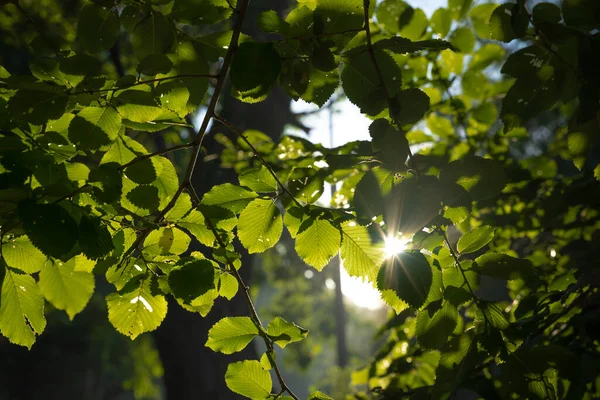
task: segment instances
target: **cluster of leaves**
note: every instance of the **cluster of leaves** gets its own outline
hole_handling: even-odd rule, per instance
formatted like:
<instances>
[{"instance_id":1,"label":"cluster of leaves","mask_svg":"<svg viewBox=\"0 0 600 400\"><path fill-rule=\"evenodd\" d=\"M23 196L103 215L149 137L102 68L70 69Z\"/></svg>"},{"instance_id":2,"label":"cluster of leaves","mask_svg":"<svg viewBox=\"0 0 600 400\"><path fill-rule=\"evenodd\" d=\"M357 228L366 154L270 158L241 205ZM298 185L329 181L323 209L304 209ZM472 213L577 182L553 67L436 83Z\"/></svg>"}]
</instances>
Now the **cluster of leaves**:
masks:
<instances>
[{"instance_id":1,"label":"cluster of leaves","mask_svg":"<svg viewBox=\"0 0 600 400\"><path fill-rule=\"evenodd\" d=\"M239 352L258 336L268 349L260 359L230 363L225 379L230 390L252 399L298 398L287 386L276 364L274 348L302 340L308 331L278 316L263 326L238 269L244 267L233 242L238 242L250 253L260 253L278 244L285 224L303 261L320 271L339 252L347 273L370 280L397 314L382 330L388 342L358 378L381 396L449 397L466 388L486 397L580 397L599 393L597 374L584 373L598 356L597 340L592 337L594 309L586 303L598 284L593 261L576 259L577 251L596 237L598 183L593 177L593 134L598 127L599 81L590 58L598 57L598 7L595 1L565 1L562 9L542 2L529 12L524 2L472 6L471 0L453 0L430 17L400 0L386 0L377 5L367 0L301 0L283 19L272 10L259 15L258 26L278 39L260 42L240 33L249 0L121 0L86 1L75 17L78 35L48 35L42 28L31 42L30 76L13 75L0 66L0 193L1 259L0 332L15 344L31 347L45 327L44 302L73 317L85 307L100 276L116 288L106 298L109 320L118 331L132 338L159 327L167 312L166 296L173 296L184 309L206 315L218 297L246 296L251 315L224 318L211 328L206 346L225 354ZM291 97L323 106L340 85L346 96L373 120L369 130L372 140L329 149L289 135L276 143L259 131L239 132L215 112L227 76L237 99L250 103L261 102L277 84ZM211 118L237 134L235 142L222 136L223 162L237 168L239 184L222 184L199 196L190 183ZM527 122L546 111L569 124L557 132L550 148L554 159L574 161L563 171L550 156L516 160L510 145L528 140ZM207 111L192 142L151 153L132 134L189 125L189 114L203 104ZM133 55L130 75L113 77L99 62L117 43L125 44ZM501 71L512 79L490 78L490 69L504 61L505 49L491 40L508 42L518 38L530 45L510 55ZM386 259L383 239L400 236L411 242L411 249ZM330 207L316 205L326 183L343 182ZM193 154L183 173L178 174L168 154L186 148ZM479 289L491 279L509 281L498 297ZM4 7L36 23L18 1L7 1ZM193 239L212 250L208 255L188 251ZM220 29L196 36L195 28L208 25ZM273 395L272 369L280 389ZM317 391L309 399L329 399ZM464 232L457 241L450 238L458 231Z\"/></svg>"}]
</instances>

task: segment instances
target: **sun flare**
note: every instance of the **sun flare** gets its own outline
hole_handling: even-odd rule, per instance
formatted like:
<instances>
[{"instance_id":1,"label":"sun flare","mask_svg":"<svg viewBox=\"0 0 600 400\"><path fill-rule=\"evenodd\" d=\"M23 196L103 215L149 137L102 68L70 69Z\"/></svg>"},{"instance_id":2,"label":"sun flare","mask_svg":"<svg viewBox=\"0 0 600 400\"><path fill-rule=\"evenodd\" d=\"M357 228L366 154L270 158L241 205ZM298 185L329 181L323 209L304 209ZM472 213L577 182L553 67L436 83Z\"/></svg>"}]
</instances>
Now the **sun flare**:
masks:
<instances>
[{"instance_id":1,"label":"sun flare","mask_svg":"<svg viewBox=\"0 0 600 400\"><path fill-rule=\"evenodd\" d=\"M407 241L401 239L396 236L389 236L384 239L385 244L384 248L385 258L389 258L398 254L406 250L407 246Z\"/></svg>"}]
</instances>

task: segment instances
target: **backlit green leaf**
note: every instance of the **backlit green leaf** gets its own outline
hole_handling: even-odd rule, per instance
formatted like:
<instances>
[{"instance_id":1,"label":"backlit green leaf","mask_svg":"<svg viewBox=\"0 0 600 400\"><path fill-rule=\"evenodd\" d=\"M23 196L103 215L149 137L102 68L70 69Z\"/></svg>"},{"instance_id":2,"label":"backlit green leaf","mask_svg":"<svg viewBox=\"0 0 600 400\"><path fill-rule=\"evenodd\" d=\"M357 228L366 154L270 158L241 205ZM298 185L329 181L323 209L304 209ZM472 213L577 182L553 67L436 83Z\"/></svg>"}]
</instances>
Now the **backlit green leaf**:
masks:
<instances>
[{"instance_id":1,"label":"backlit green leaf","mask_svg":"<svg viewBox=\"0 0 600 400\"><path fill-rule=\"evenodd\" d=\"M37 335L40 335L44 330L46 326L46 321L44 317L44 301L39 289L34 279L28 275L22 275L0 265L5 273L0 294L0 332L12 343L30 348L34 343Z\"/></svg>"},{"instance_id":2,"label":"backlit green leaf","mask_svg":"<svg viewBox=\"0 0 600 400\"><path fill-rule=\"evenodd\" d=\"M222 319L218 322L209 330L206 345L214 351L226 354L231 354L243 350L258 334L258 329L249 317L228 317Z\"/></svg>"},{"instance_id":3,"label":"backlit green leaf","mask_svg":"<svg viewBox=\"0 0 600 400\"><path fill-rule=\"evenodd\" d=\"M40 273L39 280L39 287L42 294L52 305L58 309L66 311L71 321L77 313L83 310L93 294L95 285L94 277L90 272L75 271L76 264L74 258L65 263L59 261L47 263Z\"/></svg>"},{"instance_id":4,"label":"backlit green leaf","mask_svg":"<svg viewBox=\"0 0 600 400\"><path fill-rule=\"evenodd\" d=\"M332 225L326 220L318 218L314 220L307 220L304 224L308 225L305 229L300 228L301 231L296 238L295 247L298 254L305 262L320 271L327 265L332 257L336 255L340 247L341 238L340 231Z\"/></svg>"},{"instance_id":5,"label":"backlit green leaf","mask_svg":"<svg viewBox=\"0 0 600 400\"><path fill-rule=\"evenodd\" d=\"M384 259L384 254L383 247L379 244L374 244L371 239L367 228L360 225L353 221L342 223L342 243L340 253L344 267L350 276L361 277L365 277L372 281L376 280L377 275L380 266Z\"/></svg>"},{"instance_id":6,"label":"backlit green leaf","mask_svg":"<svg viewBox=\"0 0 600 400\"><path fill-rule=\"evenodd\" d=\"M273 247L278 242L282 232L283 224L281 214L275 203L271 200L255 199L240 213L238 228L238 235L241 242L250 253L255 253L262 252L269 248Z\"/></svg>"},{"instance_id":7,"label":"backlit green leaf","mask_svg":"<svg viewBox=\"0 0 600 400\"><path fill-rule=\"evenodd\" d=\"M465 254L474 252L480 249L489 243L493 238L495 229L489 226L482 226L465 233L458 241L457 246L457 250L461 253Z\"/></svg>"},{"instance_id":8,"label":"backlit green leaf","mask_svg":"<svg viewBox=\"0 0 600 400\"><path fill-rule=\"evenodd\" d=\"M139 282L132 281L129 290L125 289L118 293L112 293L106 297L108 309L108 318L117 331L133 339L143 333L155 330L159 327L166 315L167 311L167 302L163 295L153 295L150 285L150 279L139 279Z\"/></svg>"},{"instance_id":9,"label":"backlit green leaf","mask_svg":"<svg viewBox=\"0 0 600 400\"><path fill-rule=\"evenodd\" d=\"M247 360L229 364L226 372L225 379L228 388L234 392L251 399L256 400L265 399L269 396L272 389L272 381L269 372L263 369L259 361L253 360Z\"/></svg>"},{"instance_id":10,"label":"backlit green leaf","mask_svg":"<svg viewBox=\"0 0 600 400\"><path fill-rule=\"evenodd\" d=\"M282 348L291 343L301 341L308 335L308 330L305 329L280 317L276 317L267 325L267 335L278 345Z\"/></svg>"},{"instance_id":11,"label":"backlit green leaf","mask_svg":"<svg viewBox=\"0 0 600 400\"><path fill-rule=\"evenodd\" d=\"M26 235L24 235L10 240L2 244L2 255L8 266L14 268L18 269L26 273L31 274L40 271L46 262L47 258L39 249L34 246Z\"/></svg>"}]
</instances>

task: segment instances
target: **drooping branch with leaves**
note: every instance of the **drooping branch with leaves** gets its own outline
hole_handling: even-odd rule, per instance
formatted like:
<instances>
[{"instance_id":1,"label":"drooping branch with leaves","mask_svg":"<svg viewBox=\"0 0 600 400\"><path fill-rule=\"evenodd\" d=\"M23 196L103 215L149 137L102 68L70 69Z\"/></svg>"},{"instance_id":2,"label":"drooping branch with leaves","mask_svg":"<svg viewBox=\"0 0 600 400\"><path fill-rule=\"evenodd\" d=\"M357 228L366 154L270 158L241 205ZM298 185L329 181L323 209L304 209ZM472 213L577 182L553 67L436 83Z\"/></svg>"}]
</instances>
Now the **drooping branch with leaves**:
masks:
<instances>
[{"instance_id":1,"label":"drooping branch with leaves","mask_svg":"<svg viewBox=\"0 0 600 400\"><path fill-rule=\"evenodd\" d=\"M28 49L28 74L12 74L8 56L0 67L0 282L0 332L12 343L30 348L46 328L45 303L74 317L85 308L99 279L115 288L105 297L110 324L131 339L158 328L167 313L167 296L189 311L206 317L217 298L243 297L249 313L222 318L208 331L207 348L226 354L238 353L258 337L267 349L260 359L230 363L224 379L231 391L251 399L297 398L278 367L275 349L303 340L309 331L279 316L263 325L242 274L241 250L259 254L277 245L286 226L300 259L320 272L338 252L348 274L369 281L395 313L378 334L386 342L353 378L357 398L457 398L469 391L485 398L591 398L600 394L598 335L598 260L594 244L599 241L600 157L595 141L599 126L600 2L564 0L560 6L541 2L492 4L453 0L430 16L400 0L301 0L284 15L267 9L256 20L268 41L244 34L250 0L95 0L82 2L70 22L62 25L38 16L32 1L0 1L2 13L31 28L28 34L2 35L2 46ZM276 143L262 131L240 129L220 115L220 96L228 89L238 101L255 104L280 89L293 99L324 106L336 92L342 94L371 120L370 139L330 149L299 136L285 135ZM206 159L203 144L212 122L228 129L234 138L220 136L222 166L235 169L239 182L220 184L201 194L192 185L192 176ZM179 143L152 151L142 144L148 135L177 135ZM329 205L318 203L326 183L338 187ZM386 249L386 243L406 242L406 249ZM331 398L317 390L308 397L315 400ZM115 45L127 56L114 63ZM191 251L192 240L210 251Z\"/></svg>"}]
</instances>

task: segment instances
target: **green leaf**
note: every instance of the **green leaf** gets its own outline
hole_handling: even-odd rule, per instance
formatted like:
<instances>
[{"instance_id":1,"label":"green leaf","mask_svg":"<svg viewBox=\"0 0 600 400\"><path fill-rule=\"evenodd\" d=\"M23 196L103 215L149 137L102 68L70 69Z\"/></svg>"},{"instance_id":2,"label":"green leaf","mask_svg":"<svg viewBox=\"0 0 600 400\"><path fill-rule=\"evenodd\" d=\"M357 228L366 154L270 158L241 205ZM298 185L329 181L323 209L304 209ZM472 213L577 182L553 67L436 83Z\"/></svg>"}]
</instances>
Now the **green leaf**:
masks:
<instances>
[{"instance_id":1,"label":"green leaf","mask_svg":"<svg viewBox=\"0 0 600 400\"><path fill-rule=\"evenodd\" d=\"M440 175L440 182L445 183L457 183L466 189L474 201L484 200L495 196L502 191L506 183L506 176L501 165L496 161L475 156L467 156L467 157L454 161L441 170Z\"/></svg>"},{"instance_id":2,"label":"green leaf","mask_svg":"<svg viewBox=\"0 0 600 400\"><path fill-rule=\"evenodd\" d=\"M467 27L462 27L455 30L451 36L450 42L452 45L454 47L463 53L470 53L473 51L475 44L475 37L471 28Z\"/></svg>"},{"instance_id":3,"label":"green leaf","mask_svg":"<svg viewBox=\"0 0 600 400\"><path fill-rule=\"evenodd\" d=\"M289 30L289 24L281 19L275 10L269 10L261 13L258 19L258 24L261 30L266 33L279 33L283 34Z\"/></svg>"},{"instance_id":4,"label":"green leaf","mask_svg":"<svg viewBox=\"0 0 600 400\"><path fill-rule=\"evenodd\" d=\"M410 88L399 92L392 100L393 108L390 108L391 115L400 125L414 124L421 120L430 107L430 98L421 90L417 88Z\"/></svg>"},{"instance_id":5,"label":"green leaf","mask_svg":"<svg viewBox=\"0 0 600 400\"><path fill-rule=\"evenodd\" d=\"M343 32L351 30L360 29L363 23L363 4L362 0L319 0L315 12L315 21L320 20L323 25L323 33L334 33Z\"/></svg>"},{"instance_id":6,"label":"green leaf","mask_svg":"<svg viewBox=\"0 0 600 400\"><path fill-rule=\"evenodd\" d=\"M503 60L505 53L504 47L494 43L487 43L481 47L473 53L472 58L469 64L469 69L474 70L480 70L485 68L492 64L493 62L497 62Z\"/></svg>"},{"instance_id":7,"label":"green leaf","mask_svg":"<svg viewBox=\"0 0 600 400\"><path fill-rule=\"evenodd\" d=\"M443 193L440 185L436 178L431 176L420 176L422 177L405 179L393 187L385 198L385 203L383 218L390 232L395 232L399 231L406 235L411 235L420 231L434 219L438 216L442 207Z\"/></svg>"},{"instance_id":8,"label":"green leaf","mask_svg":"<svg viewBox=\"0 0 600 400\"><path fill-rule=\"evenodd\" d=\"M379 271L377 278L377 284L380 291L392 289L398 297L414 308L420 308L425 302L429 293L432 282L432 269L424 255L416 251L403 252L395 256L384 264Z\"/></svg>"},{"instance_id":9,"label":"green leaf","mask_svg":"<svg viewBox=\"0 0 600 400\"><path fill-rule=\"evenodd\" d=\"M18 213L23 225L23 229L33 244L45 254L55 258L60 258L70 252L77 242L78 234L78 226L76 222L66 210L59 205L51 204L36 204L27 202L19 204Z\"/></svg>"},{"instance_id":10,"label":"green leaf","mask_svg":"<svg viewBox=\"0 0 600 400\"><path fill-rule=\"evenodd\" d=\"M253 169L243 173L239 175L238 180L239 178L240 185L245 186L251 189L256 192L277 192L278 188L277 182L271 173L268 168L262 165L257 169Z\"/></svg>"},{"instance_id":11,"label":"green leaf","mask_svg":"<svg viewBox=\"0 0 600 400\"><path fill-rule=\"evenodd\" d=\"M259 196L254 192L245 188L227 183L219 185L214 186L202 197L202 204L219 206L235 213L239 213L250 203Z\"/></svg>"},{"instance_id":12,"label":"green leaf","mask_svg":"<svg viewBox=\"0 0 600 400\"><path fill-rule=\"evenodd\" d=\"M108 107L85 107L74 117L69 126L69 137L70 141L78 146L82 150L87 150L94 151L100 149L101 147L109 144L116 139L121 128L122 122L120 114L110 106Z\"/></svg>"},{"instance_id":13,"label":"green leaf","mask_svg":"<svg viewBox=\"0 0 600 400\"><path fill-rule=\"evenodd\" d=\"M384 253L382 244L374 244L371 240L369 233L366 227L360 225L353 221L348 221L342 224L342 243L340 253L344 267L350 276L359 277L365 277L372 281L376 280L377 274L380 266L384 259Z\"/></svg>"},{"instance_id":14,"label":"green leaf","mask_svg":"<svg viewBox=\"0 0 600 400\"><path fill-rule=\"evenodd\" d=\"M32 274L40 271L46 262L47 258L41 251L34 246L26 235L25 235L12 239L2 244L2 255L8 266L14 268L18 269L28 274Z\"/></svg>"},{"instance_id":15,"label":"green leaf","mask_svg":"<svg viewBox=\"0 0 600 400\"><path fill-rule=\"evenodd\" d=\"M89 182L93 189L95 195L101 202L111 203L117 200L121 197L123 181L119 168L119 164L113 162L101 165L96 169L91 170L89 176Z\"/></svg>"},{"instance_id":16,"label":"green leaf","mask_svg":"<svg viewBox=\"0 0 600 400\"><path fill-rule=\"evenodd\" d=\"M524 1L516 4L512 3L503 4L496 8L491 15L489 24L490 30L490 39L506 42L509 42L515 39L523 37L526 33L527 28L529 24L528 14L524 6Z\"/></svg>"},{"instance_id":17,"label":"green leaf","mask_svg":"<svg viewBox=\"0 0 600 400\"><path fill-rule=\"evenodd\" d=\"M360 108L362 113L370 115L378 115L387 105L388 100L387 95L392 96L396 95L400 88L402 79L402 72L399 67L388 54L381 50L377 50L374 54L383 79L382 83L380 76L371 59L369 52L365 51L355 54L350 55L345 61L341 76L343 89L349 100Z\"/></svg>"},{"instance_id":18,"label":"green leaf","mask_svg":"<svg viewBox=\"0 0 600 400\"><path fill-rule=\"evenodd\" d=\"M385 119L376 119L369 127L369 132L372 139L372 146L374 151L378 153L378 157L383 163L385 167L393 171L402 171L406 170L405 163L409 153L409 145L404 133L396 129ZM403 117L409 117L405 113ZM401 111L397 114L403 114ZM395 100L403 100L396 98Z\"/></svg>"},{"instance_id":19,"label":"green leaf","mask_svg":"<svg viewBox=\"0 0 600 400\"><path fill-rule=\"evenodd\" d=\"M65 263L59 261L46 263L39 276L39 288L44 297L56 308L67 312L70 320L77 314L83 310L93 294L95 285L94 277L90 272L75 271L76 264L74 258Z\"/></svg>"},{"instance_id":20,"label":"green leaf","mask_svg":"<svg viewBox=\"0 0 600 400\"><path fill-rule=\"evenodd\" d=\"M309 331L293 323L291 323L280 317L275 317L268 325L266 330L269 337L279 346L283 348L291 343L303 340L308 334Z\"/></svg>"},{"instance_id":21,"label":"green leaf","mask_svg":"<svg viewBox=\"0 0 600 400\"><path fill-rule=\"evenodd\" d=\"M173 164L169 159L162 157L152 157L153 164L157 171L157 179L151 184L158 189L158 195L160 202L160 208L166 207L177 191L179 187L179 181L177 173Z\"/></svg>"},{"instance_id":22,"label":"green leaf","mask_svg":"<svg viewBox=\"0 0 600 400\"><path fill-rule=\"evenodd\" d=\"M131 37L131 42L135 54L140 60L151 54L164 54L171 48L175 40L175 33L169 21L165 16L158 12L152 11L148 16L136 25Z\"/></svg>"},{"instance_id":23,"label":"green leaf","mask_svg":"<svg viewBox=\"0 0 600 400\"><path fill-rule=\"evenodd\" d=\"M424 348L435 349L439 350L447 342L448 338L452 333L456 327L459 316L456 307L449 302L445 302L438 310L428 310L433 307L427 307L419 312L416 321L416 333L419 344Z\"/></svg>"},{"instance_id":24,"label":"green leaf","mask_svg":"<svg viewBox=\"0 0 600 400\"><path fill-rule=\"evenodd\" d=\"M159 254L173 254L177 255L185 252L188 248L191 240L189 236L179 229L170 227L164 228L162 227L152 231L146 238L144 242L144 247L143 251L148 254L158 255Z\"/></svg>"},{"instance_id":25,"label":"green leaf","mask_svg":"<svg viewBox=\"0 0 600 400\"><path fill-rule=\"evenodd\" d=\"M283 225L281 214L275 203L271 200L255 199L240 213L238 227L238 235L241 242L250 254L262 252L276 245L282 233Z\"/></svg>"},{"instance_id":26,"label":"green leaf","mask_svg":"<svg viewBox=\"0 0 600 400\"><path fill-rule=\"evenodd\" d=\"M149 184L153 182L157 179L157 173L155 168L151 159L144 159L133 164L126 168L125 171L126 177L138 184Z\"/></svg>"},{"instance_id":27,"label":"green leaf","mask_svg":"<svg viewBox=\"0 0 600 400\"><path fill-rule=\"evenodd\" d=\"M142 123L153 121L159 117L164 112L158 105L152 93L139 90L128 90L121 93L114 99L117 104L117 108L120 115L124 118L133 122Z\"/></svg>"},{"instance_id":28,"label":"green leaf","mask_svg":"<svg viewBox=\"0 0 600 400\"><path fill-rule=\"evenodd\" d=\"M164 54L150 54L140 61L137 67L137 71L141 74L150 76L154 76L158 74L167 74L172 69L173 65L172 61Z\"/></svg>"},{"instance_id":29,"label":"green leaf","mask_svg":"<svg viewBox=\"0 0 600 400\"><path fill-rule=\"evenodd\" d=\"M324 184L323 179L314 168L295 168L289 176L288 185L288 190L295 198L307 203L311 204L317 201L322 195L324 188Z\"/></svg>"},{"instance_id":30,"label":"green leaf","mask_svg":"<svg viewBox=\"0 0 600 400\"><path fill-rule=\"evenodd\" d=\"M159 84L156 89L156 94L162 107L166 109L174 112L181 116L188 114L188 103L191 98L193 102L189 104L191 108L195 101L192 97L192 95L196 89L193 85L187 85L178 81L168 81Z\"/></svg>"},{"instance_id":31,"label":"green leaf","mask_svg":"<svg viewBox=\"0 0 600 400\"><path fill-rule=\"evenodd\" d=\"M250 317L226 317L217 322L209 331L206 346L216 352L220 352L226 354L231 354L243 350L259 333L258 329Z\"/></svg>"},{"instance_id":32,"label":"green leaf","mask_svg":"<svg viewBox=\"0 0 600 400\"><path fill-rule=\"evenodd\" d=\"M312 50L311 60L314 68L325 72L330 71L338 67L338 63L335 59L334 55L327 45L320 42L316 42L313 46L313 52Z\"/></svg>"},{"instance_id":33,"label":"green leaf","mask_svg":"<svg viewBox=\"0 0 600 400\"><path fill-rule=\"evenodd\" d=\"M262 355L260 359L260 363L263 369L268 370L274 369L273 368L273 366L269 357L272 357L272 359L275 359L276 355L275 351L267 351Z\"/></svg>"},{"instance_id":34,"label":"green leaf","mask_svg":"<svg viewBox=\"0 0 600 400\"><path fill-rule=\"evenodd\" d=\"M482 274L501 279L512 280L520 278L527 279L535 274L531 261L512 257L505 254L497 253L488 253L475 258L476 267L476 271Z\"/></svg>"},{"instance_id":35,"label":"green leaf","mask_svg":"<svg viewBox=\"0 0 600 400\"><path fill-rule=\"evenodd\" d=\"M481 226L463 234L458 241L457 245L457 249L459 253L464 254L471 253L477 251L482 248L486 245L494 238L494 234L495 228L488 226Z\"/></svg>"},{"instance_id":36,"label":"green leaf","mask_svg":"<svg viewBox=\"0 0 600 400\"><path fill-rule=\"evenodd\" d=\"M167 311L167 302L163 295L153 295L149 279L139 279L139 283L133 280L125 287L130 286L128 291L124 288L122 292L109 294L106 298L108 309L108 318L117 331L133 339L143 333L155 330L159 327L166 315Z\"/></svg>"},{"instance_id":37,"label":"green leaf","mask_svg":"<svg viewBox=\"0 0 600 400\"><path fill-rule=\"evenodd\" d=\"M237 294L239 287L238 281L235 277L228 273L221 273L219 276L219 280L218 287L219 295L224 297L230 300Z\"/></svg>"},{"instance_id":38,"label":"green leaf","mask_svg":"<svg viewBox=\"0 0 600 400\"><path fill-rule=\"evenodd\" d=\"M126 193L126 198L135 206L151 212L158 210L160 203L158 192L158 189L154 186L144 185L140 185L135 187L130 191Z\"/></svg>"},{"instance_id":39,"label":"green leaf","mask_svg":"<svg viewBox=\"0 0 600 400\"><path fill-rule=\"evenodd\" d=\"M170 221L178 221L185 217L193 209L190 196L186 193L182 193L178 198L174 205L165 215L165 220Z\"/></svg>"},{"instance_id":40,"label":"green leaf","mask_svg":"<svg viewBox=\"0 0 600 400\"><path fill-rule=\"evenodd\" d=\"M169 286L174 296L183 300L183 302L188 304L194 299L204 294L209 290L214 288L214 277L215 273L214 268L211 262L207 260L197 260L185 264L170 271L168 278Z\"/></svg>"},{"instance_id":41,"label":"green leaf","mask_svg":"<svg viewBox=\"0 0 600 400\"><path fill-rule=\"evenodd\" d=\"M473 7L469 13L469 16L473 24L474 30L478 36L484 39L488 39L490 34L490 26L489 24L491 15L497 6L497 4L491 3L484 3Z\"/></svg>"},{"instance_id":42,"label":"green leaf","mask_svg":"<svg viewBox=\"0 0 600 400\"><path fill-rule=\"evenodd\" d=\"M321 107L329 100L339 86L339 73L337 69L327 72L321 71L315 68L312 68L308 77L306 89L299 95L304 101L315 104Z\"/></svg>"},{"instance_id":43,"label":"green leaf","mask_svg":"<svg viewBox=\"0 0 600 400\"><path fill-rule=\"evenodd\" d=\"M146 148L138 142L126 136L120 135L110 146L102 158L100 164L117 163L120 165L124 165L139 156L147 153Z\"/></svg>"},{"instance_id":44,"label":"green leaf","mask_svg":"<svg viewBox=\"0 0 600 400\"><path fill-rule=\"evenodd\" d=\"M450 137L454 135L454 128L451 121L446 118L432 113L428 116L427 121L427 126L431 131L434 134L442 138L446 138Z\"/></svg>"},{"instance_id":45,"label":"green leaf","mask_svg":"<svg viewBox=\"0 0 600 400\"><path fill-rule=\"evenodd\" d=\"M111 236L107 228L102 223L100 218L89 217L85 215L81 217L79 224L79 234L78 238L80 248L87 258L94 260L107 256L114 248Z\"/></svg>"},{"instance_id":46,"label":"green leaf","mask_svg":"<svg viewBox=\"0 0 600 400\"><path fill-rule=\"evenodd\" d=\"M308 219L308 215L305 212L303 208L293 205L288 208L285 213L283 219L286 226L289 232L291 237L295 239L298 233L303 222Z\"/></svg>"},{"instance_id":47,"label":"green leaf","mask_svg":"<svg viewBox=\"0 0 600 400\"><path fill-rule=\"evenodd\" d=\"M474 0L448 0L448 8L451 12L454 19L459 20L463 18L469 11Z\"/></svg>"},{"instance_id":48,"label":"green leaf","mask_svg":"<svg viewBox=\"0 0 600 400\"><path fill-rule=\"evenodd\" d=\"M60 88L55 86L45 87L36 87L30 90L24 89L18 90L10 99L6 109L11 120L21 119L34 125L42 125L46 123L50 120L57 120L65 113L68 102L68 98Z\"/></svg>"},{"instance_id":49,"label":"green leaf","mask_svg":"<svg viewBox=\"0 0 600 400\"><path fill-rule=\"evenodd\" d=\"M89 3L84 5L80 12L77 27L77 35L86 50L90 52L96 52L110 49L114 44L120 33L120 23L118 11L115 7L107 8L93 3Z\"/></svg>"},{"instance_id":50,"label":"green leaf","mask_svg":"<svg viewBox=\"0 0 600 400\"><path fill-rule=\"evenodd\" d=\"M323 393L319 391L315 391L310 394L308 400L332 400L334 399L330 397Z\"/></svg>"},{"instance_id":51,"label":"green leaf","mask_svg":"<svg viewBox=\"0 0 600 400\"><path fill-rule=\"evenodd\" d=\"M39 289L35 281L31 276L19 274L10 269L0 265L5 272L0 295L0 331L11 343L26 347L30 349L36 339L36 335L40 335L44 330L46 326L46 321L44 317L44 301Z\"/></svg>"},{"instance_id":52,"label":"green leaf","mask_svg":"<svg viewBox=\"0 0 600 400\"><path fill-rule=\"evenodd\" d=\"M452 16L448 9L444 8L438 8L433 14L431 18L430 24L433 31L441 37L445 37L449 32L451 27L452 21Z\"/></svg>"},{"instance_id":53,"label":"green leaf","mask_svg":"<svg viewBox=\"0 0 600 400\"><path fill-rule=\"evenodd\" d=\"M495 304L488 302L480 302L480 303L476 311L475 320L475 325L483 325L487 326L487 320L495 329L503 330L509 327L510 323L502 311Z\"/></svg>"},{"instance_id":54,"label":"green leaf","mask_svg":"<svg viewBox=\"0 0 600 400\"><path fill-rule=\"evenodd\" d=\"M271 87L276 81L281 69L281 62L278 54L271 43L243 42L239 47L234 54L231 67L231 80L235 89L241 97L242 100L253 102L261 101L265 99L269 92Z\"/></svg>"},{"instance_id":55,"label":"green leaf","mask_svg":"<svg viewBox=\"0 0 600 400\"><path fill-rule=\"evenodd\" d=\"M420 51L426 50L435 51L439 51L447 49L452 49L452 45L447 41L435 39L416 41L411 40L404 37L393 37L377 41L373 46L375 49L388 50L398 54L414 53ZM350 50L345 54L351 53L350 54L361 52L367 49L361 46Z\"/></svg>"},{"instance_id":56,"label":"green leaf","mask_svg":"<svg viewBox=\"0 0 600 400\"><path fill-rule=\"evenodd\" d=\"M189 214L179 221L178 221L177 225L189 231L199 242L208 247L212 247L215 240L215 237L213 233L205 224L205 219L201 212L196 210L192 210Z\"/></svg>"},{"instance_id":57,"label":"green leaf","mask_svg":"<svg viewBox=\"0 0 600 400\"><path fill-rule=\"evenodd\" d=\"M170 16L176 18L191 22L195 25L214 24L230 17L232 13L232 7L235 7L236 1L230 2L223 0L197 1L198 0L175 0Z\"/></svg>"},{"instance_id":58,"label":"green leaf","mask_svg":"<svg viewBox=\"0 0 600 400\"><path fill-rule=\"evenodd\" d=\"M308 264L320 271L327 265L332 257L336 255L339 250L341 241L341 235L339 230L333 226L326 220L318 218L314 220L309 220L305 222L307 228L300 227L301 233L296 237L295 248L299 256Z\"/></svg>"},{"instance_id":59,"label":"green leaf","mask_svg":"<svg viewBox=\"0 0 600 400\"><path fill-rule=\"evenodd\" d=\"M254 400L265 399L269 396L272 389L272 381L269 372L263 369L259 361L253 360L247 360L229 364L226 372L225 379L228 388L236 393Z\"/></svg>"}]
</instances>

